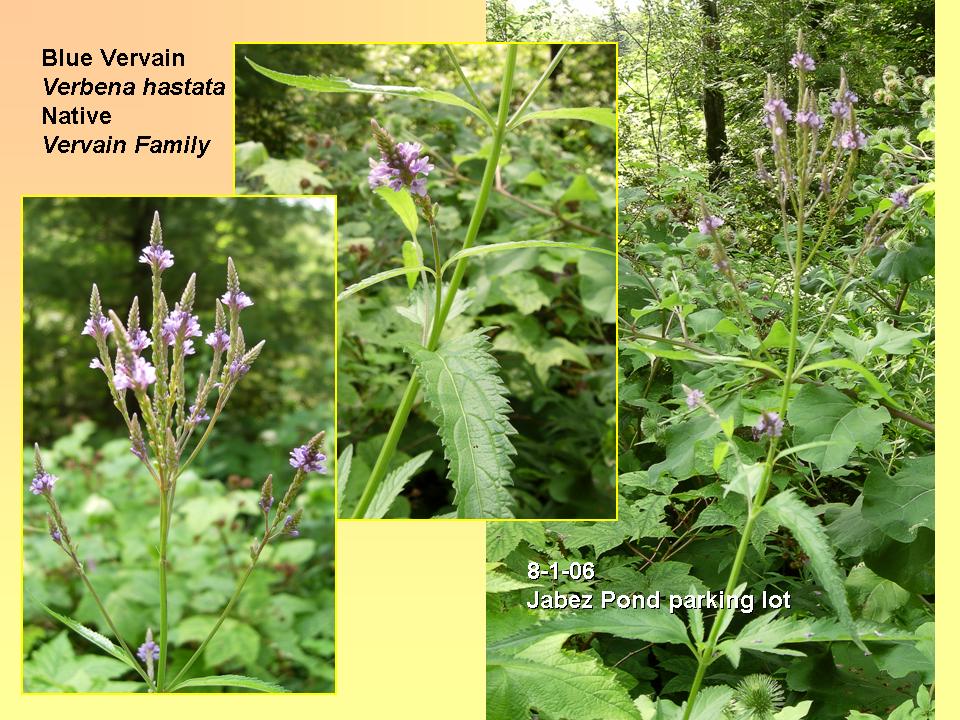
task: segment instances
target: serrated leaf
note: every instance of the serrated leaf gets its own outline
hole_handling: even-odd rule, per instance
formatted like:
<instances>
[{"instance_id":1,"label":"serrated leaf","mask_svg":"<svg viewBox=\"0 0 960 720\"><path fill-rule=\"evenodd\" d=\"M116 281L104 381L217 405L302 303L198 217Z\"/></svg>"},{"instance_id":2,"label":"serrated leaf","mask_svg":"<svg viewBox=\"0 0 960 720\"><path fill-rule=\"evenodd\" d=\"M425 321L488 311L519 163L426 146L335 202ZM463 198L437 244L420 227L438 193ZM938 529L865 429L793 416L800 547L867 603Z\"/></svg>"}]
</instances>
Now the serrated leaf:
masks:
<instances>
[{"instance_id":1,"label":"serrated leaf","mask_svg":"<svg viewBox=\"0 0 960 720\"><path fill-rule=\"evenodd\" d=\"M794 429L794 440L797 445L815 442L830 442L829 446L812 447L797 454L801 459L815 463L823 472L829 472L843 467L857 448L866 451L873 449L882 437L883 425L890 420L889 412L884 408L874 408L859 404L833 387L808 384L803 386L790 403L788 418Z\"/></svg>"},{"instance_id":2,"label":"serrated leaf","mask_svg":"<svg viewBox=\"0 0 960 720\"><path fill-rule=\"evenodd\" d=\"M387 187L379 187L374 192L384 199L401 220L415 243L419 220L415 205L409 192L402 190L397 191ZM415 264L422 264L421 261Z\"/></svg>"},{"instance_id":3,"label":"serrated leaf","mask_svg":"<svg viewBox=\"0 0 960 720\"><path fill-rule=\"evenodd\" d=\"M604 126L612 130L616 130L616 114L613 109L605 108L587 108L563 108L530 112L523 115L513 123L512 127L534 120L581 120Z\"/></svg>"},{"instance_id":4,"label":"serrated leaf","mask_svg":"<svg viewBox=\"0 0 960 720\"><path fill-rule=\"evenodd\" d=\"M722 712L729 702L733 694L733 690L726 686L710 686L702 689L697 696L688 720L715 720L722 716Z\"/></svg>"},{"instance_id":5,"label":"serrated leaf","mask_svg":"<svg viewBox=\"0 0 960 720\"><path fill-rule=\"evenodd\" d=\"M482 111L469 102L449 92L413 86L373 85L356 83L346 78L329 75L314 76L306 75L296 75L275 71L262 66L246 57L247 62L259 73L278 82L310 91L325 93L337 93L354 92L364 94L379 94L406 97L460 107L469 110L488 124L490 123Z\"/></svg>"},{"instance_id":6,"label":"serrated leaf","mask_svg":"<svg viewBox=\"0 0 960 720\"><path fill-rule=\"evenodd\" d=\"M213 676L190 678L176 685L174 691L187 687L213 687L217 686L232 687L238 687L268 693L283 693L288 691L278 684L254 678L238 675Z\"/></svg>"},{"instance_id":7,"label":"serrated leaf","mask_svg":"<svg viewBox=\"0 0 960 720\"><path fill-rule=\"evenodd\" d=\"M836 561L827 535L813 509L808 506L790 489L775 496L763 507L763 512L770 514L780 525L788 528L809 558L809 564L815 578L823 588L842 624L849 629L854 642L862 649L866 649L858 636L847 601L843 575Z\"/></svg>"},{"instance_id":8,"label":"serrated leaf","mask_svg":"<svg viewBox=\"0 0 960 720\"><path fill-rule=\"evenodd\" d=\"M513 498L507 488L512 484L511 473L515 451L508 436L515 433L506 416L510 409L504 384L496 373L500 366L488 351L489 343L482 328L446 343L435 351L413 347L411 353L422 381L425 398L436 414L436 420L449 468L449 476L456 490L455 500L459 517L484 518L512 517Z\"/></svg>"},{"instance_id":9,"label":"serrated leaf","mask_svg":"<svg viewBox=\"0 0 960 720\"><path fill-rule=\"evenodd\" d=\"M935 455L928 455L923 457L905 459L898 473L891 477L880 467L872 469L864 485L862 513L863 518L895 540L905 543L915 540L919 527L935 529Z\"/></svg>"},{"instance_id":10,"label":"serrated leaf","mask_svg":"<svg viewBox=\"0 0 960 720\"><path fill-rule=\"evenodd\" d=\"M35 602L46 612L71 630L117 659L139 672L140 670L119 646L114 644L110 639L70 618L54 611L45 604L34 598Z\"/></svg>"},{"instance_id":11,"label":"serrated leaf","mask_svg":"<svg viewBox=\"0 0 960 720\"><path fill-rule=\"evenodd\" d=\"M561 647L563 640L562 635L545 639L514 655L494 654L487 657L487 693L486 714L487 720L516 720L529 717L531 710L535 710L541 720L565 720L569 718L580 720L638 720L640 716L625 688L620 684L614 671L606 668L595 658L587 654L566 652Z\"/></svg>"},{"instance_id":12,"label":"serrated leaf","mask_svg":"<svg viewBox=\"0 0 960 720\"><path fill-rule=\"evenodd\" d=\"M526 542L534 547L542 547L545 543L545 534L543 525L539 523L515 522L504 522L500 523L486 523L486 557L489 562L497 562L505 558L518 547L521 542Z\"/></svg>"},{"instance_id":13,"label":"serrated leaf","mask_svg":"<svg viewBox=\"0 0 960 720\"><path fill-rule=\"evenodd\" d=\"M383 518L389 510L395 500L406 484L420 469L432 454L432 451L426 451L411 459L389 473L377 490L367 510L364 514L365 518L370 519Z\"/></svg>"}]
</instances>

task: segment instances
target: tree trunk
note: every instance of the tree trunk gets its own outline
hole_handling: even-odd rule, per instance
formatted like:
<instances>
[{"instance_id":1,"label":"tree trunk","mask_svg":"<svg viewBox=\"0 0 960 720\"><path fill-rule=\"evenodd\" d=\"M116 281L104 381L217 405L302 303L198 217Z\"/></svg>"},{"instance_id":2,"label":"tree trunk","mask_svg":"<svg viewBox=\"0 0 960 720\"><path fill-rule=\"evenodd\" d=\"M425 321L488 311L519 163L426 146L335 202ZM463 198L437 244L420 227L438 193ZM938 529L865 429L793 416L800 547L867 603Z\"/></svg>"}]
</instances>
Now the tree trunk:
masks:
<instances>
[{"instance_id":1,"label":"tree trunk","mask_svg":"<svg viewBox=\"0 0 960 720\"><path fill-rule=\"evenodd\" d=\"M703 102L706 136L706 152L709 165L709 181L712 188L729 176L723 165L723 158L728 148L725 121L725 101L720 87L721 75L719 66L720 44L717 28L719 17L717 0L700 0L700 8L705 20L702 42L704 53L703 67L704 77Z\"/></svg>"}]
</instances>

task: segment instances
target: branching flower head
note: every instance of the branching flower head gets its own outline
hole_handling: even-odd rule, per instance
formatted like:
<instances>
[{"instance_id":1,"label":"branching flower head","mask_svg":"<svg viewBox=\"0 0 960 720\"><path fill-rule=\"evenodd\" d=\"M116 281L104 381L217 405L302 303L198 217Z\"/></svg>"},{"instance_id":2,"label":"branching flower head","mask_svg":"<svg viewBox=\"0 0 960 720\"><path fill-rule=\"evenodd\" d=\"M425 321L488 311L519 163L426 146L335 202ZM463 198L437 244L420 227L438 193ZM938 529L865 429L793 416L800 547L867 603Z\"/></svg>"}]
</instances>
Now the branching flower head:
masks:
<instances>
[{"instance_id":1,"label":"branching flower head","mask_svg":"<svg viewBox=\"0 0 960 720\"><path fill-rule=\"evenodd\" d=\"M380 160L369 159L370 169L368 180L371 189L385 186L397 191L407 188L412 194L422 197L427 194L426 178L436 167L430 162L429 156L420 156L421 147L419 143L394 142L392 137L372 119L373 134L380 152Z\"/></svg>"}]
</instances>

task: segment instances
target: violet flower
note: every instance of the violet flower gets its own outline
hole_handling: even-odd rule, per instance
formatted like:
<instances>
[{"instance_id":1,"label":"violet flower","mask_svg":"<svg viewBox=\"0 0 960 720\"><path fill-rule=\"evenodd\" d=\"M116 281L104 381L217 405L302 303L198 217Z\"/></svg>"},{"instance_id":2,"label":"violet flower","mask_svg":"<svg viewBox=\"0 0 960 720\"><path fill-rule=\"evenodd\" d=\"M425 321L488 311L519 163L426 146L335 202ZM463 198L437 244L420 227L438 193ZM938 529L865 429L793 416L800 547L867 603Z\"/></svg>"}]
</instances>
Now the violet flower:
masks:
<instances>
[{"instance_id":1,"label":"violet flower","mask_svg":"<svg viewBox=\"0 0 960 720\"><path fill-rule=\"evenodd\" d=\"M753 429L753 435L755 440L759 440L762 436L775 437L781 437L784 424L778 413L774 411L763 411Z\"/></svg>"},{"instance_id":2,"label":"violet flower","mask_svg":"<svg viewBox=\"0 0 960 720\"><path fill-rule=\"evenodd\" d=\"M427 195L427 175L436 168L429 160L429 156L420 156L421 147L420 143L409 143L399 142L387 151L381 147L380 160L369 159L370 169L368 180L371 189L387 186L396 191L406 188L413 194L422 197Z\"/></svg>"},{"instance_id":3,"label":"violet flower","mask_svg":"<svg viewBox=\"0 0 960 720\"><path fill-rule=\"evenodd\" d=\"M147 387L156 381L156 370L153 365L141 357L135 357L132 368L125 362L121 361L117 363L116 370L113 381L116 390L124 390L145 391Z\"/></svg>"},{"instance_id":4,"label":"violet flower","mask_svg":"<svg viewBox=\"0 0 960 720\"><path fill-rule=\"evenodd\" d=\"M699 405L705 398L704 392L698 389L688 387L686 395L686 405L691 409Z\"/></svg>"},{"instance_id":5,"label":"violet flower","mask_svg":"<svg viewBox=\"0 0 960 720\"><path fill-rule=\"evenodd\" d=\"M86 321L83 329L80 335L88 335L99 341L104 339L113 332L114 328L110 319L100 313L99 315L89 317Z\"/></svg>"},{"instance_id":6,"label":"violet flower","mask_svg":"<svg viewBox=\"0 0 960 720\"><path fill-rule=\"evenodd\" d=\"M223 352L228 350L230 342L229 334L223 328L218 328L206 336L205 342L209 345L216 351Z\"/></svg>"},{"instance_id":7,"label":"violet flower","mask_svg":"<svg viewBox=\"0 0 960 720\"><path fill-rule=\"evenodd\" d=\"M254 303L246 293L238 290L237 292L226 291L221 298L221 302L232 310L238 311L253 305Z\"/></svg>"},{"instance_id":8,"label":"violet flower","mask_svg":"<svg viewBox=\"0 0 960 720\"><path fill-rule=\"evenodd\" d=\"M44 471L39 471L32 480L30 487L30 492L35 495L44 495L51 494L58 478L55 476Z\"/></svg>"},{"instance_id":9,"label":"violet flower","mask_svg":"<svg viewBox=\"0 0 960 720\"><path fill-rule=\"evenodd\" d=\"M145 264L149 264L155 271L160 272L173 266L174 264L174 255L161 244L149 245L143 248L138 262Z\"/></svg>"},{"instance_id":10,"label":"violet flower","mask_svg":"<svg viewBox=\"0 0 960 720\"><path fill-rule=\"evenodd\" d=\"M326 473L326 466L323 464L327 457L317 449L313 449L307 444L296 448L290 452L290 465L306 473L313 472Z\"/></svg>"},{"instance_id":11,"label":"violet flower","mask_svg":"<svg viewBox=\"0 0 960 720\"><path fill-rule=\"evenodd\" d=\"M717 216L709 215L698 221L698 228L701 233L708 234L712 231L715 230L724 224L724 220Z\"/></svg>"},{"instance_id":12,"label":"violet flower","mask_svg":"<svg viewBox=\"0 0 960 720\"><path fill-rule=\"evenodd\" d=\"M909 204L909 196L904 192L897 190L891 194L889 198L895 207L906 209Z\"/></svg>"},{"instance_id":13,"label":"violet flower","mask_svg":"<svg viewBox=\"0 0 960 720\"><path fill-rule=\"evenodd\" d=\"M810 72L814 71L816 67L814 60L811 56L801 51L796 51L789 62L791 66L799 70Z\"/></svg>"}]
</instances>

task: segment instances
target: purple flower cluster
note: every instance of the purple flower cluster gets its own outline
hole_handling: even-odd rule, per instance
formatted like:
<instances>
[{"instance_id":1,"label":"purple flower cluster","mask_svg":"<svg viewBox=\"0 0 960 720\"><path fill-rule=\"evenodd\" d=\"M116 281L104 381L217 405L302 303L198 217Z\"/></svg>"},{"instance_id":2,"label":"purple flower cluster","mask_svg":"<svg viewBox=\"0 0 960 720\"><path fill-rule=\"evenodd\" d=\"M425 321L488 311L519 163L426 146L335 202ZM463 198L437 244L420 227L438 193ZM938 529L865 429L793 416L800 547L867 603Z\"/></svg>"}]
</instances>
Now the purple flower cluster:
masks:
<instances>
[{"instance_id":1,"label":"purple flower cluster","mask_svg":"<svg viewBox=\"0 0 960 720\"><path fill-rule=\"evenodd\" d=\"M160 651L160 646L151 639L143 643L139 648L137 652L137 656L142 662L147 663L148 659L155 661L159 659Z\"/></svg>"},{"instance_id":2,"label":"purple flower cluster","mask_svg":"<svg viewBox=\"0 0 960 720\"><path fill-rule=\"evenodd\" d=\"M30 489L31 493L35 495L48 494L52 493L55 484L58 478L53 475L41 470L36 475L31 482Z\"/></svg>"},{"instance_id":3,"label":"purple flower cluster","mask_svg":"<svg viewBox=\"0 0 960 720\"><path fill-rule=\"evenodd\" d=\"M792 57L790 61L790 65L799 70L810 72L814 71L816 67L814 60L811 56L801 51L797 51Z\"/></svg>"},{"instance_id":4,"label":"purple flower cluster","mask_svg":"<svg viewBox=\"0 0 960 720\"><path fill-rule=\"evenodd\" d=\"M698 228L701 233L708 234L717 229L724 224L724 220L717 216L709 215L698 221Z\"/></svg>"},{"instance_id":5,"label":"purple flower cluster","mask_svg":"<svg viewBox=\"0 0 960 720\"><path fill-rule=\"evenodd\" d=\"M125 390L144 391L156 381L156 370L153 365L140 356L134 356L132 366L122 360L118 360L113 380L114 386L117 390Z\"/></svg>"},{"instance_id":6,"label":"purple flower cluster","mask_svg":"<svg viewBox=\"0 0 960 720\"><path fill-rule=\"evenodd\" d=\"M262 496L258 502L259 506L264 513L268 513L272 507L274 502L274 497L271 495L267 496Z\"/></svg>"},{"instance_id":7,"label":"purple flower cluster","mask_svg":"<svg viewBox=\"0 0 960 720\"><path fill-rule=\"evenodd\" d=\"M310 448L310 445L303 445L291 451L290 456L290 465L306 473L312 472L325 473L327 467L323 464L327 457L318 450Z\"/></svg>"},{"instance_id":8,"label":"purple flower cluster","mask_svg":"<svg viewBox=\"0 0 960 720\"><path fill-rule=\"evenodd\" d=\"M231 364L229 368L229 375L237 377L241 377L247 373L250 369L250 365L242 362L242 358L236 358Z\"/></svg>"},{"instance_id":9,"label":"purple flower cluster","mask_svg":"<svg viewBox=\"0 0 960 720\"><path fill-rule=\"evenodd\" d=\"M839 98L831 102L830 109L833 116L840 119L845 119L850 117L853 105L857 103L859 99L856 93L846 89Z\"/></svg>"},{"instance_id":10,"label":"purple flower cluster","mask_svg":"<svg viewBox=\"0 0 960 720\"><path fill-rule=\"evenodd\" d=\"M895 207L903 208L907 208L909 204L909 196L900 190L893 192L889 198Z\"/></svg>"},{"instance_id":11,"label":"purple flower cluster","mask_svg":"<svg viewBox=\"0 0 960 720\"><path fill-rule=\"evenodd\" d=\"M421 145L417 143L401 143L396 144L390 154L381 152L380 160L369 159L370 169L368 180L371 189L386 186L397 192L405 187L413 194L423 197L427 192L426 176L436 167L429 162L429 156L420 156Z\"/></svg>"},{"instance_id":12,"label":"purple flower cluster","mask_svg":"<svg viewBox=\"0 0 960 720\"><path fill-rule=\"evenodd\" d=\"M230 341L229 334L222 328L216 328L213 332L208 334L205 340L206 343L212 347L215 351L222 352L226 351L229 347Z\"/></svg>"},{"instance_id":13,"label":"purple flower cluster","mask_svg":"<svg viewBox=\"0 0 960 720\"><path fill-rule=\"evenodd\" d=\"M196 405L190 405L188 412L188 416L192 423L196 423L209 421L211 419L209 414L204 408L200 408L198 412Z\"/></svg>"},{"instance_id":14,"label":"purple flower cluster","mask_svg":"<svg viewBox=\"0 0 960 720\"><path fill-rule=\"evenodd\" d=\"M104 339L113 332L114 328L113 324L110 319L100 313L99 315L89 317L86 321L83 329L80 335L88 335L99 341Z\"/></svg>"},{"instance_id":15,"label":"purple flower cluster","mask_svg":"<svg viewBox=\"0 0 960 720\"><path fill-rule=\"evenodd\" d=\"M834 145L839 147L844 150L850 151L862 149L866 147L867 141L866 135L857 127L853 127L852 129L842 132L838 139L834 140Z\"/></svg>"},{"instance_id":16,"label":"purple flower cluster","mask_svg":"<svg viewBox=\"0 0 960 720\"><path fill-rule=\"evenodd\" d=\"M174 255L161 244L144 246L138 261L144 264L149 264L157 273L174 265Z\"/></svg>"},{"instance_id":17,"label":"purple flower cluster","mask_svg":"<svg viewBox=\"0 0 960 720\"><path fill-rule=\"evenodd\" d=\"M803 127L807 127L813 130L819 130L824 124L822 117L815 112L807 110L801 110L796 113L795 121L798 126Z\"/></svg>"},{"instance_id":18,"label":"purple flower cluster","mask_svg":"<svg viewBox=\"0 0 960 720\"><path fill-rule=\"evenodd\" d=\"M699 405L705 399L705 395L702 390L688 388L686 395L686 405L691 409Z\"/></svg>"},{"instance_id":19,"label":"purple flower cluster","mask_svg":"<svg viewBox=\"0 0 960 720\"><path fill-rule=\"evenodd\" d=\"M226 291L221 298L221 302L232 310L238 311L253 305L254 303L250 297L244 292L239 290L235 292Z\"/></svg>"},{"instance_id":20,"label":"purple flower cluster","mask_svg":"<svg viewBox=\"0 0 960 720\"><path fill-rule=\"evenodd\" d=\"M294 517L291 515L286 515L283 525L283 531L293 538L299 537L300 533L296 525Z\"/></svg>"},{"instance_id":21,"label":"purple flower cluster","mask_svg":"<svg viewBox=\"0 0 960 720\"><path fill-rule=\"evenodd\" d=\"M141 352L152 344L152 341L150 340L146 331L138 328L132 330L128 330L128 341L132 350L136 353L140 353Z\"/></svg>"},{"instance_id":22,"label":"purple flower cluster","mask_svg":"<svg viewBox=\"0 0 960 720\"><path fill-rule=\"evenodd\" d=\"M753 429L753 435L755 440L759 440L762 436L777 437L781 436L784 424L778 413L774 411L763 411Z\"/></svg>"},{"instance_id":23,"label":"purple flower cluster","mask_svg":"<svg viewBox=\"0 0 960 720\"><path fill-rule=\"evenodd\" d=\"M791 120L793 116L792 112L785 101L779 98L770 98L764 105L764 113L765 111L764 124L768 127L773 128L775 133L779 135L783 133L783 127L787 121Z\"/></svg>"},{"instance_id":24,"label":"purple flower cluster","mask_svg":"<svg viewBox=\"0 0 960 720\"><path fill-rule=\"evenodd\" d=\"M168 346L174 346L178 340L182 342L184 355L194 355L193 341L188 338L202 336L198 316L189 313L177 308L162 322L161 336Z\"/></svg>"}]
</instances>

